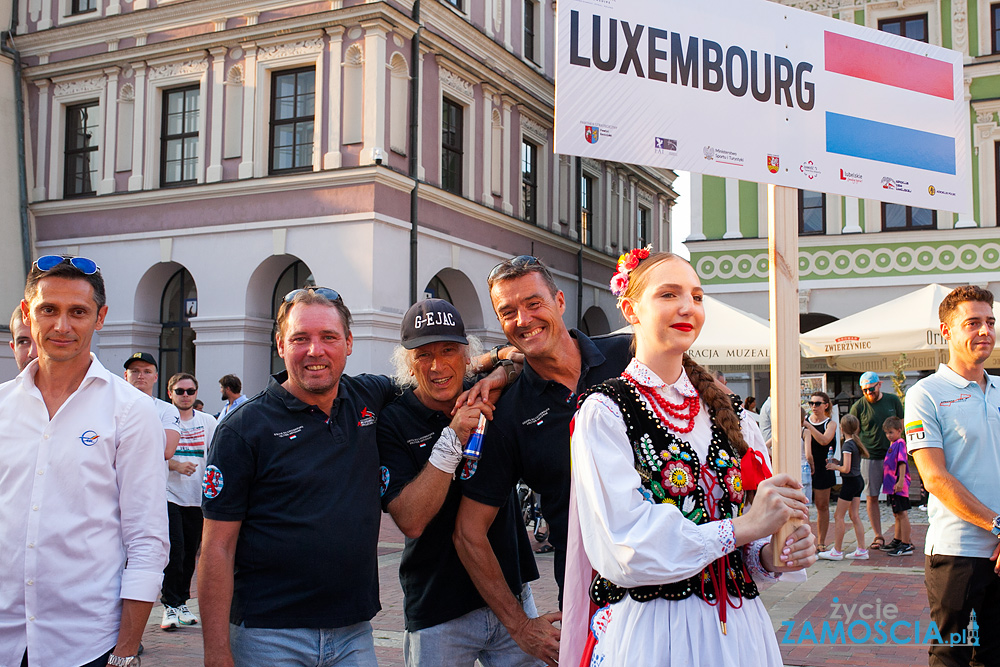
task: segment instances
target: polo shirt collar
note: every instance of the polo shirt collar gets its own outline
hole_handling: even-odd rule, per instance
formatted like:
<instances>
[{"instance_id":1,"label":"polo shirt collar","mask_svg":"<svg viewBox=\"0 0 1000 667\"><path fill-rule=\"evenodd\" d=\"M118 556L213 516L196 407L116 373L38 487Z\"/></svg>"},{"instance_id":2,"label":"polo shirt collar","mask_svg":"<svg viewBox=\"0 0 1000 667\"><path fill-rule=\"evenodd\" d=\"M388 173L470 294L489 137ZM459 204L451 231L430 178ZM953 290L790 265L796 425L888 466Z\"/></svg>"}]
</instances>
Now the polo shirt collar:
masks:
<instances>
[{"instance_id":1,"label":"polo shirt collar","mask_svg":"<svg viewBox=\"0 0 1000 667\"><path fill-rule=\"evenodd\" d=\"M581 356L581 367L578 387L573 389L577 393L581 388L590 369L603 364L606 360L604 355L590 338L577 329L569 329L570 336L576 340ZM541 394L548 385L550 381L539 376L528 361L524 367L521 377L536 394Z\"/></svg>"},{"instance_id":2,"label":"polo shirt collar","mask_svg":"<svg viewBox=\"0 0 1000 667\"><path fill-rule=\"evenodd\" d=\"M267 391L286 407L289 411L296 412L304 412L309 410L314 407L298 399L285 389L282 385L288 378L287 370L282 372L272 375L267 386ZM338 390L338 397L333 404L335 409L340 399L340 393Z\"/></svg>"},{"instance_id":3,"label":"polo shirt collar","mask_svg":"<svg viewBox=\"0 0 1000 667\"><path fill-rule=\"evenodd\" d=\"M404 405L418 418L424 421L428 421L438 414L443 414L439 411L425 406L416 396L413 387L409 387L398 399Z\"/></svg>"},{"instance_id":4,"label":"polo shirt collar","mask_svg":"<svg viewBox=\"0 0 1000 667\"><path fill-rule=\"evenodd\" d=\"M958 388L964 388L974 384L979 384L976 381L967 379L957 373L945 364L939 364L938 373L944 380ZM994 388L1000 389L1000 378L990 375L986 372L987 383Z\"/></svg>"}]
</instances>

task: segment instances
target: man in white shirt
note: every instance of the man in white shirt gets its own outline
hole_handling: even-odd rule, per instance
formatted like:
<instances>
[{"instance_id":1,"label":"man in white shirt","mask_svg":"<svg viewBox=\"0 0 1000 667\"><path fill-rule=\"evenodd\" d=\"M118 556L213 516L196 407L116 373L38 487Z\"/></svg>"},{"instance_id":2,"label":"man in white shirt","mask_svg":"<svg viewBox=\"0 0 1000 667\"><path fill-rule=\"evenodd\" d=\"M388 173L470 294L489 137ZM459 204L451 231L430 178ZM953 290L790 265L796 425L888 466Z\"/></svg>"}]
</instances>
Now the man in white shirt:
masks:
<instances>
[{"instance_id":1,"label":"man in white shirt","mask_svg":"<svg viewBox=\"0 0 1000 667\"><path fill-rule=\"evenodd\" d=\"M203 517L201 509L201 494L208 446L211 442L217 423L213 416L194 410L198 389L197 378L187 373L177 373L168 380L167 388L173 404L180 414L180 443L172 458L168 462L167 501L170 536L170 558L165 570L161 601L164 607L161 629L171 631L182 625L192 625L199 622L198 617L188 609L187 602L190 597L190 585L201 540Z\"/></svg>"},{"instance_id":2,"label":"man in white shirt","mask_svg":"<svg viewBox=\"0 0 1000 667\"><path fill-rule=\"evenodd\" d=\"M223 408L217 416L221 419L234 409L247 400L247 397L241 394L242 388L242 383L239 377L233 374L228 374L219 379L222 400L227 401Z\"/></svg>"},{"instance_id":3,"label":"man in white shirt","mask_svg":"<svg viewBox=\"0 0 1000 667\"><path fill-rule=\"evenodd\" d=\"M31 360L37 358L37 348L30 334L30 328L24 323L20 305L13 311L9 326L11 335L10 344L19 372L25 368Z\"/></svg>"},{"instance_id":4,"label":"man in white shirt","mask_svg":"<svg viewBox=\"0 0 1000 667\"><path fill-rule=\"evenodd\" d=\"M0 534L4 562L0 574L0 665L42 667L138 666L139 640L160 586L167 555L163 437L153 406L136 390L104 368L90 350L93 332L102 328L107 311L103 279L93 260L55 255L38 258L28 276L22 310L39 353L20 376L0 386L0 426L6 436L0 441Z\"/></svg>"},{"instance_id":5,"label":"man in white shirt","mask_svg":"<svg viewBox=\"0 0 1000 667\"><path fill-rule=\"evenodd\" d=\"M125 379L132 385L152 398L153 403L165 432L166 442L164 459L170 460L178 446L180 438L180 417L177 409L171 404L156 398L153 394L158 378L158 369L155 359L151 354L144 352L136 352L124 362Z\"/></svg>"}]
</instances>

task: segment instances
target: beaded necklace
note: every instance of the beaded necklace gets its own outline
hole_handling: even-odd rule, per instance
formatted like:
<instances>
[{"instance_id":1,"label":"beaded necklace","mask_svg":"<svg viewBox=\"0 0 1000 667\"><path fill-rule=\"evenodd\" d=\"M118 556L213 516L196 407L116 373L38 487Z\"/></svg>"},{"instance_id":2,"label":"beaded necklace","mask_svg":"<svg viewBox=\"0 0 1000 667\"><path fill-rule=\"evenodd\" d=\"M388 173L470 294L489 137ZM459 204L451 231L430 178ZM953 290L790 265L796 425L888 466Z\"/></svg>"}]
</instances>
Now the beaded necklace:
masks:
<instances>
[{"instance_id":1,"label":"beaded necklace","mask_svg":"<svg viewBox=\"0 0 1000 667\"><path fill-rule=\"evenodd\" d=\"M693 430L696 416L700 413L700 398L697 394L692 397L687 397L679 404L670 403L658 392L653 388L643 385L630 374L626 372L621 375L651 404L658 417L673 429L680 433L688 433Z\"/></svg>"}]
</instances>

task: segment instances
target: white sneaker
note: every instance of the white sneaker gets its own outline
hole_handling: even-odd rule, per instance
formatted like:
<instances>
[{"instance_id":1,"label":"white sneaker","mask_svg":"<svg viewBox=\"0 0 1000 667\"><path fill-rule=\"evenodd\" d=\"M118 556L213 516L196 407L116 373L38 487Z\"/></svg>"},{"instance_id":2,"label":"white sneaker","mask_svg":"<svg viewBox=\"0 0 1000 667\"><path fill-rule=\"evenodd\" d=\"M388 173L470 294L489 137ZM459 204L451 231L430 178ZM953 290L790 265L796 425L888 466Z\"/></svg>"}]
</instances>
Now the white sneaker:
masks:
<instances>
[{"instance_id":1,"label":"white sneaker","mask_svg":"<svg viewBox=\"0 0 1000 667\"><path fill-rule=\"evenodd\" d=\"M169 631L173 631L180 627L180 623L178 615L178 610L172 607L165 606L164 609L162 621L160 626L162 630Z\"/></svg>"},{"instance_id":2,"label":"white sneaker","mask_svg":"<svg viewBox=\"0 0 1000 667\"><path fill-rule=\"evenodd\" d=\"M190 611L186 604L181 604L176 610L178 619L181 625L193 625L198 623L199 619L194 613Z\"/></svg>"},{"instance_id":3,"label":"white sneaker","mask_svg":"<svg viewBox=\"0 0 1000 667\"><path fill-rule=\"evenodd\" d=\"M836 550L836 548L831 548L830 550L821 552L817 554L818 558L821 559L835 561L840 561L844 559L844 553Z\"/></svg>"},{"instance_id":4,"label":"white sneaker","mask_svg":"<svg viewBox=\"0 0 1000 667\"><path fill-rule=\"evenodd\" d=\"M868 550L859 548L851 553L846 555L846 558L856 560L868 560L869 558Z\"/></svg>"}]
</instances>

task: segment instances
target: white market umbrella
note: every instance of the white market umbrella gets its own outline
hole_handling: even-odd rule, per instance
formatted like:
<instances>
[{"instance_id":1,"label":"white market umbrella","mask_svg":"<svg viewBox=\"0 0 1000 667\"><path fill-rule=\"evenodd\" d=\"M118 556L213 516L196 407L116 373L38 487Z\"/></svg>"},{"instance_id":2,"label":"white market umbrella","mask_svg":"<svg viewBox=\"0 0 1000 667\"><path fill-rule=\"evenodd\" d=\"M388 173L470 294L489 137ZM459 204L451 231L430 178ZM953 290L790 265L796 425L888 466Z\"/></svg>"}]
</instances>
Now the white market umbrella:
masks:
<instances>
[{"instance_id":1,"label":"white market umbrella","mask_svg":"<svg viewBox=\"0 0 1000 667\"><path fill-rule=\"evenodd\" d=\"M712 297L704 295L705 324L698 338L688 353L699 364L712 367L724 366L768 365L770 361L770 331L768 321L728 305ZM614 333L631 333L633 328L629 325Z\"/></svg>"}]
</instances>

